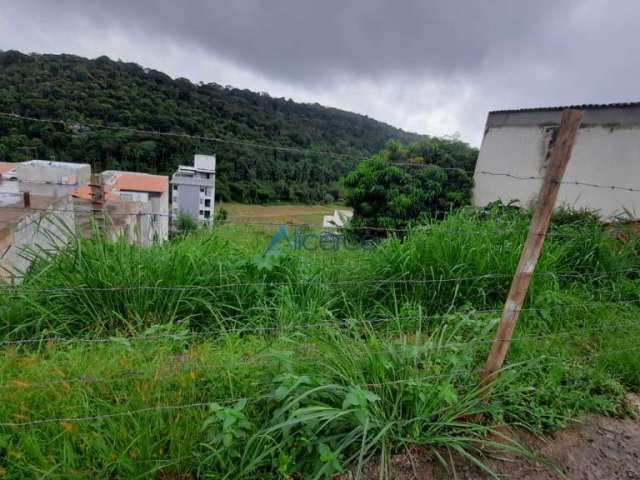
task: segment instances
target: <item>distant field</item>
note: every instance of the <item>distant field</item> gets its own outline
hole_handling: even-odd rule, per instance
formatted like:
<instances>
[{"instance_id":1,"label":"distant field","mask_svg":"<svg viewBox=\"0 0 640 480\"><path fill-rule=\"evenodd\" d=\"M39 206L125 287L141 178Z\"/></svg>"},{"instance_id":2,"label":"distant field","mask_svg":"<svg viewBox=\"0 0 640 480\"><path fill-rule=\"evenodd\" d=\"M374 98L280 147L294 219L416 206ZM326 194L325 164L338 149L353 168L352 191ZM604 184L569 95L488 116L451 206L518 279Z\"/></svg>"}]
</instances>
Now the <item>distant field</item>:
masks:
<instances>
[{"instance_id":1,"label":"distant field","mask_svg":"<svg viewBox=\"0 0 640 480\"><path fill-rule=\"evenodd\" d=\"M233 203L223 203L222 206L229 212L229 221L233 223L271 222L276 223L305 223L311 225L322 226L323 215L332 214L335 208L346 209L344 206L332 205L306 205L294 204L272 205L257 205ZM216 205L216 209L220 208Z\"/></svg>"}]
</instances>

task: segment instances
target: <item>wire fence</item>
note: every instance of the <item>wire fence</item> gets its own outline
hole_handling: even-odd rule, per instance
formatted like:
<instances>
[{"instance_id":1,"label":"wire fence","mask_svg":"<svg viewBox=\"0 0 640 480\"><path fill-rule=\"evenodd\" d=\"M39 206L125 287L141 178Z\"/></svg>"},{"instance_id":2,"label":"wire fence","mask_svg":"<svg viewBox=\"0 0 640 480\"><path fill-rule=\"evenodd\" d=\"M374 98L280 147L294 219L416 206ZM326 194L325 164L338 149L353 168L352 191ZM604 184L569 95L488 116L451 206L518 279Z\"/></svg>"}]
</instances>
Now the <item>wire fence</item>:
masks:
<instances>
[{"instance_id":1,"label":"wire fence","mask_svg":"<svg viewBox=\"0 0 640 480\"><path fill-rule=\"evenodd\" d=\"M432 272L433 278L421 279L359 279L336 281L324 281L313 279L278 281L239 282L204 285L141 285L99 286L85 286L77 285L66 287L32 287L28 285L14 284L8 284L0 285L0 291L11 291L19 293L49 293L80 292L115 292L138 291L154 291L179 292L202 291L210 292L218 290L257 287L263 288L280 287L294 287L327 288L370 285L382 286L387 285L426 285L448 283L458 283L470 281L481 281L495 279L511 279L514 275L510 273L499 273L465 276L448 277ZM640 273L640 268L617 269L583 272L539 272L537 276L549 276L555 278L581 278L588 277L593 280L610 276L627 275Z\"/></svg>"},{"instance_id":2,"label":"wire fence","mask_svg":"<svg viewBox=\"0 0 640 480\"><path fill-rule=\"evenodd\" d=\"M512 273L493 273L481 275L449 276L432 273L432 278L367 279L326 281L304 280L220 283L208 285L126 285L34 287L30 285L0 284L0 293L17 295L92 292L116 293L149 291L185 293L203 291L215 294L218 290L256 288L336 288L358 286L412 287L437 285L445 283L480 282L499 279L504 280L514 277ZM118 343L215 341L223 334L255 334L301 332L317 329L363 329L401 322L427 322L447 315L408 315L373 318L346 318L268 326L253 325L233 326L213 332L199 332L112 336L107 338L75 337L54 337L22 338L0 340L0 347L71 345L106 345ZM217 372L243 368L265 362L264 356L233 362L209 363L194 359L180 360L161 369L140 369L117 372L109 377L83 376L30 380L12 379L0 384L0 390L47 388L52 387L137 381L164 381L194 371ZM120 411L84 416L61 416L0 422L0 428L31 427L50 424L90 422L141 415L207 408L215 404L227 405L243 401L276 400L273 393L259 395L230 397L180 404L157 404L129 410L126 405L111 405ZM364 159L368 157L324 150L265 144L215 136L193 135L177 132L164 132L102 124L38 118L0 111L0 117L72 127L125 131L137 134L164 136L305 154ZM603 332L624 332L626 328L640 326L639 322L627 320L595 326L518 335L508 342L545 342L552 339L568 341L577 335L596 335ZM473 338L464 341L430 342L418 345L405 344L392 349L378 349L373 354L404 354L418 350L422 356L449 349L468 349L484 347L501 340L486 338ZM360 383L349 386L372 389L466 377L481 373L482 369L468 368L439 374L422 375L379 383ZM550 313L558 309L580 310L624 306L638 306L640 302L638 298L629 300L589 301L574 303L556 303L542 307L520 308L520 312ZM92 214L88 210L8 206L2 207L40 216L20 223L19 230L47 220L45 215L74 214ZM605 278L612 275L634 275L640 273L640 268L627 268L587 272L541 272L535 275L559 278ZM223 225L309 227L307 223L257 221L255 215L239 215L214 222ZM500 176L519 181L542 181L542 176L523 176L512 173L477 170L473 172L445 166L445 170L462 171L479 176ZM640 193L640 189L627 186L601 184L577 180L566 180L559 184ZM576 360L587 362L605 356L640 350L636 346L612 351L595 351L577 355ZM170 218L171 212L104 212L110 216ZM350 229L395 233L405 233L414 229L357 226ZM491 315L501 313L503 308L487 308L462 313L468 315ZM423 168L431 165L418 163L404 162L392 164L400 167ZM446 234L476 236L478 232L449 230ZM545 234L550 237L571 237L567 232L551 231ZM432 211L433 216L443 217L453 212L449 211ZM160 459L156 462L177 462L181 459ZM429 230L438 226L428 225L414 228ZM273 386L273 381L258 386L268 389ZM575 388L578 384L572 383L561 388ZM273 218L284 217L273 213ZM25 278L21 274L12 278Z\"/></svg>"},{"instance_id":3,"label":"wire fence","mask_svg":"<svg viewBox=\"0 0 640 480\"><path fill-rule=\"evenodd\" d=\"M231 398L227 397L200 402L174 405L157 404L152 406L116 412L86 416L45 418L15 422L0 422L0 428L32 427L47 424L63 424L95 421L153 413L157 414L170 411L208 408L215 405L228 405L240 402L253 402L263 400L280 400L274 393L246 396ZM470 378L474 375L482 373L483 369L463 369L439 374L425 375L419 375L401 379L382 382L373 382L349 384L344 387L357 387L375 390L383 387L403 385L417 385L421 383L454 379L463 377ZM61 385L73 383L109 383L110 379L71 379L69 380L61 380L57 383L26 385L14 384L0 385L0 389L12 387L26 388L32 386L44 386ZM602 351L580 356L580 360L594 359L601 356L639 351L640 347L636 346L610 352ZM556 385L557 388L563 388L574 389L580 386L588 385L592 382L584 381ZM398 349L377 351L376 354L395 353L401 353ZM268 382L252 386L273 387L273 382ZM132 373L127 373L128 378L139 379ZM561 361L566 361L566 358L555 358ZM457 345L468 346L468 342ZM205 365L205 368L212 368L212 365ZM219 367L228 368L227 364ZM246 367L248 362L241 365ZM194 370L190 370L182 373L187 373ZM542 357L535 360L540 361Z\"/></svg>"},{"instance_id":4,"label":"wire fence","mask_svg":"<svg viewBox=\"0 0 640 480\"><path fill-rule=\"evenodd\" d=\"M113 373L108 377L98 377L89 374L77 377L41 381L37 380L14 379L0 385L0 390L42 388L62 386L66 388L73 384L108 384L120 382L151 380L157 382L196 372L203 372L213 374L276 362L287 362L272 351L266 353L236 361L226 361L222 363L203 362L197 357L186 356L175 358L161 368L155 368L147 370L128 370ZM566 340L581 334L591 335L604 332L623 332L632 327L640 327L640 320L627 320L600 325L531 334L519 334L509 342L545 342L551 339ZM456 350L488 345L501 340L485 338L474 338L466 341L443 342L427 340L419 344L400 343L393 349L377 349L372 352L376 355L393 354L397 355L416 354L425 355L442 352L452 349ZM219 333L195 333L154 336L122 337L103 339L48 339L8 342L4 344L47 343L102 343L120 343L133 340L140 341L171 340L175 342L184 342L196 339L216 340L220 337ZM428 319L441 318L443 315L427 317L415 316L342 322L291 325L264 329L260 327L234 330L243 333L261 333L265 331L302 331L308 329L331 328L344 328L348 326L369 325L382 322L390 323L411 320L424 321ZM606 355L615 355L620 353L638 350L640 346L601 352L593 352L577 357L584 360ZM313 345L296 344L296 351L312 350ZM477 314L490 312L497 313L500 309L491 309L473 312ZM230 328L225 333L234 331ZM528 309L540 311L545 309ZM266 382L263 386L272 385Z\"/></svg>"},{"instance_id":5,"label":"wire fence","mask_svg":"<svg viewBox=\"0 0 640 480\"><path fill-rule=\"evenodd\" d=\"M212 226L227 226L239 228L253 227L258 228L277 228L282 227L298 229L305 231L319 231L324 234L334 236L335 238L344 237L346 232L368 235L371 240L377 240L380 234L404 235L413 232L441 232L459 237L476 237L490 234L504 236L509 236L508 232L498 227L492 230L484 229L480 232L456 228L439 228L438 223L420 224L408 227L387 227L350 225L345 228L324 227L307 222L295 221L284 219L278 222L274 221L254 221L255 216L247 215L234 215L227 219L213 221ZM18 225L10 230L14 234L31 228L34 236L54 228L62 229L71 232L76 230L76 224L81 220L91 220L93 213L82 210L64 209L46 209L15 207L0 207L3 208L37 212L43 213L35 218L25 220L26 216L20 221L5 221L6 224ZM171 218L171 214L161 214L149 212L126 213L122 212L104 213L104 219L124 217L133 218L148 217L152 219L165 218ZM545 233L534 234L552 238L572 238L571 227L564 226L560 231L551 230ZM622 220L615 226L617 233L622 233L626 229L632 231L634 227ZM283 218L280 214L265 215L261 213L260 218ZM435 215L444 217L455 212L435 211ZM80 217L71 219L61 217L69 214ZM519 233L523 238L528 233L524 230ZM4 223L0 220L0 226ZM480 211L476 214L482 215Z\"/></svg>"}]
</instances>

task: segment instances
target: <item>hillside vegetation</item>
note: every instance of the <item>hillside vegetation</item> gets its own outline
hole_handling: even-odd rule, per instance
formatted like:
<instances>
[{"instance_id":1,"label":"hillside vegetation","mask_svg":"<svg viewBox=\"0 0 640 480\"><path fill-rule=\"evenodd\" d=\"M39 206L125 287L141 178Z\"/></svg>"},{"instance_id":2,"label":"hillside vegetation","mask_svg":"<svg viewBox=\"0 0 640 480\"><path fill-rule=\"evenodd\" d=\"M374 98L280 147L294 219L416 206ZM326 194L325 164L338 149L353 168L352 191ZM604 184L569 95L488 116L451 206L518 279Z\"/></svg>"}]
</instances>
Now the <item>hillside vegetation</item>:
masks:
<instances>
[{"instance_id":1,"label":"hillside vegetation","mask_svg":"<svg viewBox=\"0 0 640 480\"><path fill-rule=\"evenodd\" d=\"M440 221L414 228L402 239L392 236L366 248L305 251L283 247L267 256L262 253L276 229L231 224L147 248L99 239L77 241L56 257L43 250L21 286L4 286L0 301L0 333L4 340L0 357L0 470L5 478L75 477L94 478L228 478L259 479L326 478L347 469L357 475L370 459L385 467L391 455L420 446L445 464L455 453L484 464L482 449L492 443L495 428L506 424L542 433L555 430L586 411L619 416L629 413L624 393L640 389L639 244L632 234L623 243L604 232L594 216L566 212L554 218L504 370L487 403L480 400L479 377L527 230L529 215L516 210L495 207L481 211L462 209ZM526 454L517 444L506 444L501 447Z\"/></svg>"},{"instance_id":2,"label":"hillside vegetation","mask_svg":"<svg viewBox=\"0 0 640 480\"><path fill-rule=\"evenodd\" d=\"M273 200L296 201L331 201L339 195L337 180L352 169L359 161L379 150L390 138L410 142L423 138L364 116L315 104L302 104L268 95L211 83L197 85L184 78L173 79L161 72L130 63L114 61L105 56L92 60L70 55L27 55L14 51L0 52L0 110L33 117L68 120L69 125L27 122L0 117L0 161L20 161L34 157L91 163L95 168L135 170L168 174L180 163L190 163L194 152L217 153L219 162L218 191L224 198L253 203ZM317 153L302 153L234 144L80 127L73 122L126 126L140 129L216 137L236 141L336 152L339 156Z\"/></svg>"}]
</instances>

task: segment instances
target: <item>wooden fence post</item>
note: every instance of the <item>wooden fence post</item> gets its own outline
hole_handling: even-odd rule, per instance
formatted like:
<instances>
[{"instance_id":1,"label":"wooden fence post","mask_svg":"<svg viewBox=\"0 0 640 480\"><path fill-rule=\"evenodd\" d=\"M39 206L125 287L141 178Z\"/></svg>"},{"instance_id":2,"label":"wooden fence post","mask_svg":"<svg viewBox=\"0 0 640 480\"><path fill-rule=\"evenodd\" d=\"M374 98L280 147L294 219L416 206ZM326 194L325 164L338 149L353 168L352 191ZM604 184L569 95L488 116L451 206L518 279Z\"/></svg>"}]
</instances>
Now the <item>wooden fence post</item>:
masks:
<instances>
[{"instance_id":1,"label":"wooden fence post","mask_svg":"<svg viewBox=\"0 0 640 480\"><path fill-rule=\"evenodd\" d=\"M563 111L561 122L556 134L555 141L551 147L549 164L545 174L532 219L529 230L502 314L492 346L484 369L481 376L481 387L488 388L489 384L496 378L499 371L502 367L511 342L512 336L534 271L541 251L560 187L571 153L583 114L582 110L567 109Z\"/></svg>"}]
</instances>

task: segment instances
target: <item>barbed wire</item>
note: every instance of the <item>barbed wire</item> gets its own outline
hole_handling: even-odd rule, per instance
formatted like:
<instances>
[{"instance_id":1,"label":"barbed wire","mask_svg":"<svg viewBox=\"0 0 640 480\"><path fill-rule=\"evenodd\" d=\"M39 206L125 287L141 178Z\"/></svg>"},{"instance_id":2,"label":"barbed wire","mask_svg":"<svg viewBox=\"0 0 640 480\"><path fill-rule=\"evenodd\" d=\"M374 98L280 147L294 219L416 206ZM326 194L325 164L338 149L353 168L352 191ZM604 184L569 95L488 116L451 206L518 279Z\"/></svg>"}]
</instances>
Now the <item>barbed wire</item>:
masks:
<instances>
[{"instance_id":1,"label":"barbed wire","mask_svg":"<svg viewBox=\"0 0 640 480\"><path fill-rule=\"evenodd\" d=\"M478 237L486 233L505 234L505 228L498 228L488 231L471 231L467 229L452 229L437 223L429 223L412 225L405 227L389 227L358 225L347 225L343 227L326 227L316 224L291 220L282 217L295 217L306 213L286 215L276 213L262 214L233 215L229 218L216 220L211 223L212 226L241 226L278 227L282 226L295 228L316 229L337 235L352 231L375 232L388 232L401 233L427 231L441 229L445 233ZM22 219L0 221L0 225L3 223L20 225L15 231L19 231L34 224L50 224L55 226L55 222L65 222L66 228L73 229L79 220L91 221L93 212L89 210L77 209L63 209L30 207L26 208L18 206L6 206L1 208L40 212L44 212L45 216L40 216L24 223ZM171 213L166 214L153 212L113 212L103 211L105 218L132 217L138 217L171 218ZM563 225L561 231L551 230L544 233L535 234L549 237L563 237L570 238L570 231L581 232L580 227ZM452 210L438 210L431 212L437 217L445 218L450 215L456 214L466 209ZM618 222L608 226L611 228L621 228L630 227L627 220L622 219ZM57 214L69 214L74 214L73 226L67 225L68 219L56 217ZM467 209L481 220L486 211ZM253 220L260 218L281 218L281 221L267 221ZM528 233L524 227L520 233L524 235ZM246 218L250 221L242 220Z\"/></svg>"},{"instance_id":2,"label":"barbed wire","mask_svg":"<svg viewBox=\"0 0 640 480\"><path fill-rule=\"evenodd\" d=\"M203 362L198 359L176 359L161 368L157 368L147 371L124 371L120 376L114 375L108 378L100 378L89 375L85 375L78 377L36 382L30 382L25 380L13 379L10 383L0 384L0 389L16 389L37 388L57 386L67 386L71 384L106 384L124 381L164 380L202 370L210 371L222 369L226 371L249 366L259 364L272 357L279 360L275 355L283 352L268 352L260 356L253 357L236 362L213 363ZM482 345L505 342L514 342L545 341L549 339L560 339L566 337L572 337L577 334L615 331L633 326L640 326L640 321L627 320L593 327L581 327L562 331L519 335L510 340L490 339L477 338L464 341L449 342L431 341L432 336L437 336L437 333L425 338L425 342L421 344L401 343L395 348L371 351L376 355L387 354L421 353L436 352L449 349L467 348ZM322 327L325 325L315 325L311 324L306 327ZM420 317L403 317L407 319L420 319ZM605 353L614 354L623 350L618 350ZM399 319L388 318L389 322ZM174 374L167 377L167 372ZM175 367L181 367L176 372ZM368 323L373 321L363 321Z\"/></svg>"},{"instance_id":3,"label":"barbed wire","mask_svg":"<svg viewBox=\"0 0 640 480\"><path fill-rule=\"evenodd\" d=\"M48 337L0 340L0 346L11 345L42 344L70 344L74 343L93 344L99 344L146 341L153 341L163 339L171 339L179 341L188 341L189 339L200 338L218 337L222 334L241 333L253 333L276 332L292 330L294 331L321 328L341 328L372 324L391 323L407 320L420 320L421 322L445 318L455 314L442 313L438 314L381 317L370 319L346 318L329 322L318 322L272 326L247 326L232 328L226 328L213 332L192 332L160 334L156 335L114 336L103 338L61 337ZM640 304L640 298L631 300L605 301L588 301L576 303L564 303L556 304L550 307L525 307L516 310L520 312L543 312L555 309L578 309L619 305L635 305ZM482 315L492 313L501 313L505 307L491 308L477 309L466 312L457 312L462 315ZM582 329L578 329L571 333L579 333Z\"/></svg>"},{"instance_id":4,"label":"barbed wire","mask_svg":"<svg viewBox=\"0 0 640 480\"><path fill-rule=\"evenodd\" d=\"M449 283L454 283L505 278L513 278L514 274L510 273L491 273L487 274L452 277L437 277L435 272L423 272L434 277L423 279L360 279L336 281L320 281L312 279L280 281L237 282L206 285L128 285L95 287L85 286L51 287L32 287L22 284L0 284L0 291L14 291L18 293L54 293L92 291L100 292L137 291L205 291L252 287L291 287L303 285L313 287L333 287L355 285L415 285ZM536 276L550 276L554 278L581 278L588 275L591 279L604 277L612 275L640 273L640 268L636 267L629 268L583 272L535 272Z\"/></svg>"},{"instance_id":5,"label":"barbed wire","mask_svg":"<svg viewBox=\"0 0 640 480\"><path fill-rule=\"evenodd\" d=\"M153 412L157 413L167 411L195 408L209 407L217 404L219 405L235 403L242 401L254 401L268 399L278 399L274 394L262 394L264 395L249 396L211 400L204 402L200 402L178 405L161 405L99 415L76 417L64 417L40 419L22 422L0 422L0 427L23 427L39 425L50 423L74 423L88 421L94 421L119 417L124 417ZM474 373L467 370L459 370L443 374L422 376L385 382L352 384L344 386L352 386L364 388L377 388L387 386L405 384L411 384L416 382L441 379L444 378L454 378Z\"/></svg>"},{"instance_id":6,"label":"barbed wire","mask_svg":"<svg viewBox=\"0 0 640 480\"><path fill-rule=\"evenodd\" d=\"M390 284L412 285L512 277L512 274L494 273L476 276L423 279L419 280L402 279L360 280L333 282L304 281L235 283L215 285L181 285L173 286L151 285L97 287L60 287L35 289L27 287L18 287L21 292L56 292L149 290L172 291L207 290L253 286L288 286L298 285L327 286L377 284L381 285ZM216 404L229 404L241 401L256 401L275 398L274 394L267 394L171 405L161 404L124 411L85 416L44 418L18 422L2 422L0 427L9 428L25 427L56 423L76 423L188 409L201 409ZM211 136L190 135L181 133L163 132L125 127L41 119L0 112L0 116L26 120L60 124L66 127L79 125L98 129L125 130L138 134L180 137L282 151L349 158L369 158L363 156L311 149L254 143ZM506 341L516 342L545 340L583 333L610 331L636 324L632 320L611 324L580 328L566 331L519 335L511 340L487 339L480 338L462 342L448 342L431 345L434 350L445 348L460 348ZM221 332L192 332L184 335L174 334L121 337L111 337L107 339L59 338L24 339L0 341L0 345L17 345L33 343L104 343L172 338L181 341L192 337L199 338L220 335ZM359 325L396 322L411 319L423 321L434 318L441 318L446 315L379 318L375 319L345 319L337 321L290 325L291 330L299 330L318 328L337 328ZM87 378L83 377L28 384L27 387L46 386L74 383L102 383L145 379L142 372L123 372L122 377L106 378ZM469 375L482 371L469 369L441 374L377 383L355 384L360 387L373 388ZM608 302L584 302L573 304L559 304L544 308L522 308L518 311L548 311L558 308L587 308L590 304L602 306L607 304L626 305L639 303L639 299ZM640 189L615 185L604 185L576 180L558 182L563 184L640 193ZM603 273L638 273L637 267L628 269L597 272L538 273L555 277L596 276ZM241 218L256 218L256 215L235 215L231 219L215 222L220 224L241 225L282 225L308 227L306 223L232 223ZM240 332L245 333L289 330L289 326L248 327L223 329L224 333ZM502 176L517 180L543 180L542 176L521 176L506 172L495 172L476 170L475 175ZM639 350L640 346L615 350L592 352L586 355L577 355L576 360L593 359L603 355L610 355ZM188 368L235 368L233 363L215 364L181 362L183 370L177 374L188 373ZM171 213L138 212L134 213L104 212L108 215L170 217ZM363 230L405 232L410 229L371 227L349 227ZM61 212L78 214L91 212L80 212L76 209L62 210L30 208L34 211L41 210L50 213ZM503 309L474 310L473 314L497 313ZM373 353L403 353L403 349L380 350ZM389 163L400 166L430 166L429 164ZM451 167L438 167L443 169L474 173L467 170ZM404 345L410 347L405 351L412 351L425 345ZM4 384L0 388L25 387L21 385ZM570 385L557 385L564 388L576 388L575 382ZM249 361L238 362L238 367L246 367ZM261 386L273 386L272 381ZM554 236L554 232L548 232L546 236ZM477 232L464 232L477 236Z\"/></svg>"},{"instance_id":7,"label":"barbed wire","mask_svg":"<svg viewBox=\"0 0 640 480\"><path fill-rule=\"evenodd\" d=\"M7 428L28 427L53 423L67 424L101 420L131 416L148 413L159 413L169 411L197 408L210 407L216 405L223 405L236 403L241 401L278 400L274 394L264 394L259 395L220 399L176 405L158 405L123 411L89 416L61 417L38 419L19 422L0 422L0 428ZM376 388L434 380L450 379L482 373L483 369L477 369L455 370L450 372L382 382L375 382L355 384L346 384L345 387ZM640 346L615 350L615 352L605 351L594 352L588 355L579 355L578 360L593 359L600 356L640 350ZM553 387L566 388L575 388L580 385L574 382L566 385L558 384ZM552 357L544 355L543 358L553 358L560 361L566 361L567 357ZM255 385L253 386L273 386L273 382ZM502 370L512 370L512 366L507 366ZM593 383L588 381L584 381L583 385ZM536 361L540 360L539 356Z\"/></svg>"},{"instance_id":8,"label":"barbed wire","mask_svg":"<svg viewBox=\"0 0 640 480\"><path fill-rule=\"evenodd\" d=\"M640 192L640 189L625 186L611 185L605 185L575 180L564 180L556 183L564 185L568 185L585 186L595 188L610 190L619 190L633 192ZM482 170L477 170L475 174L494 176L502 176L517 180L543 180L544 176L521 176L506 172L494 172Z\"/></svg>"}]
</instances>

